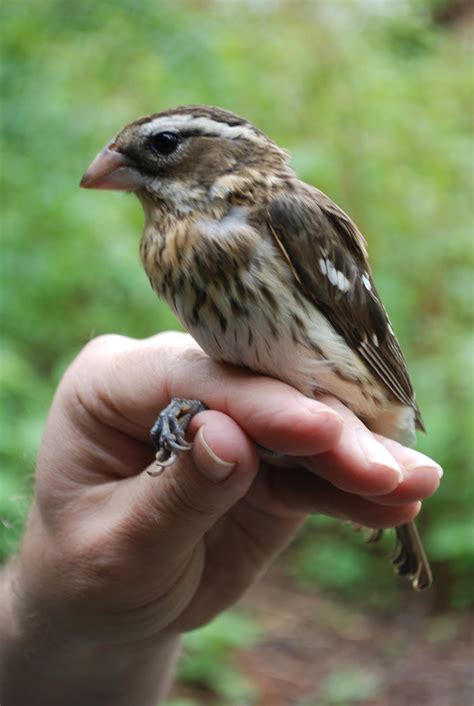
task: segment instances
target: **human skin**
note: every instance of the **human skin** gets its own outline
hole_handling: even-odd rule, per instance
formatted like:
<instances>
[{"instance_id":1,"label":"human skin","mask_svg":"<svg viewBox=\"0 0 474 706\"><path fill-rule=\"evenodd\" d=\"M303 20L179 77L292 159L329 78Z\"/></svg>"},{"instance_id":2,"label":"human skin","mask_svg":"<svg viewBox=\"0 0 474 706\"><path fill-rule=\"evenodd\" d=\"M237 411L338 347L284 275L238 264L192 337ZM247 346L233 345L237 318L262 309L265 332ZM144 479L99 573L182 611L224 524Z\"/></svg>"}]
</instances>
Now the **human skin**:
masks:
<instances>
[{"instance_id":1,"label":"human skin","mask_svg":"<svg viewBox=\"0 0 474 706\"><path fill-rule=\"evenodd\" d=\"M420 500L432 494L439 485L441 469L434 461L419 453L372 434L342 404L331 398L310 400L284 383L210 360L187 334L166 333L141 341L115 336L100 337L88 344L65 373L51 407L38 457L34 498L22 545L3 573L0 584L1 706L70 704L155 706L166 692L179 649L180 633L201 626L234 603L289 543L309 513L321 513L373 527L390 527L414 518L420 509ZM156 416L172 397L202 399L210 409L195 416L188 431L195 447L159 476L151 478L145 470L155 468L149 430ZM283 462L261 463L256 445L284 454Z\"/></svg>"}]
</instances>

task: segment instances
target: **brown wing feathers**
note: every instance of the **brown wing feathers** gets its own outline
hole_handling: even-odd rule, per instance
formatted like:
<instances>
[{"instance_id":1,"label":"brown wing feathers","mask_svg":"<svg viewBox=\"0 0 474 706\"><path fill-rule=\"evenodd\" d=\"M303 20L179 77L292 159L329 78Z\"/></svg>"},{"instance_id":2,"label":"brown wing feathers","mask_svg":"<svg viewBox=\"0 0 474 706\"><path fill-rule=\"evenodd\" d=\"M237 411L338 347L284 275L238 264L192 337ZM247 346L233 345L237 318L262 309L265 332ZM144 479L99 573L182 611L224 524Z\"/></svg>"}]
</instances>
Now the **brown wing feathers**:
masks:
<instances>
[{"instance_id":1,"label":"brown wing feathers","mask_svg":"<svg viewBox=\"0 0 474 706\"><path fill-rule=\"evenodd\" d=\"M389 320L372 281L364 239L351 219L325 195L316 189L302 185L300 191L274 199L268 207L268 225L278 245L305 294L325 315L335 329L358 354L381 383L401 402L415 409L418 428L423 428L403 354L391 328ZM334 286L328 276L340 272L338 286Z\"/></svg>"}]
</instances>

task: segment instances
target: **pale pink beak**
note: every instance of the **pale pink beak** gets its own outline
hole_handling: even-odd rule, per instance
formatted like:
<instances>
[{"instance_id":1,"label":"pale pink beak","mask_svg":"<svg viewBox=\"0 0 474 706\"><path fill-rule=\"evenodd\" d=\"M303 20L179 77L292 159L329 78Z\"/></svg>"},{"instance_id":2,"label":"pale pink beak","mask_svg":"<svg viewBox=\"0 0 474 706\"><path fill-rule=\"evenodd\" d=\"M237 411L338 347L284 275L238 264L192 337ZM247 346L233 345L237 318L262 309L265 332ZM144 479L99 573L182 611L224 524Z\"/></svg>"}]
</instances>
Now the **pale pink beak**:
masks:
<instances>
[{"instance_id":1,"label":"pale pink beak","mask_svg":"<svg viewBox=\"0 0 474 706\"><path fill-rule=\"evenodd\" d=\"M85 173L80 183L80 187L84 188L129 191L135 191L143 187L144 183L144 178L136 168L132 161L116 149L115 143L110 143L95 158Z\"/></svg>"}]
</instances>

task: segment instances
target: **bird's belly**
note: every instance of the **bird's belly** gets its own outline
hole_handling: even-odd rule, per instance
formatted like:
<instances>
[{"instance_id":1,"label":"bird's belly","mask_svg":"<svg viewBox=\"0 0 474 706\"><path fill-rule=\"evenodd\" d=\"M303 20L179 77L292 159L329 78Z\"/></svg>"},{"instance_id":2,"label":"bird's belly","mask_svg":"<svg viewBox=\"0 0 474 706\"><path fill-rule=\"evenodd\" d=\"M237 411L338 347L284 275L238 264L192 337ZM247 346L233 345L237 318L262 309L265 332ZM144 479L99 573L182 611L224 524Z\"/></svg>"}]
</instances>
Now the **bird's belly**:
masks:
<instances>
[{"instance_id":1,"label":"bird's belly","mask_svg":"<svg viewBox=\"0 0 474 706\"><path fill-rule=\"evenodd\" d=\"M208 354L214 359L246 367L253 371L271 376L289 384L311 398L325 391L335 396L347 405L359 416L366 418L375 418L387 404L386 393L375 380L363 362L345 343L322 314L312 307L305 311L293 301L290 306L282 307L280 302L279 316L274 318L267 316L265 306L253 306L249 316L235 314L226 318L224 327L220 321L209 316L204 324L187 321L183 322L191 334Z\"/></svg>"},{"instance_id":2,"label":"bird's belly","mask_svg":"<svg viewBox=\"0 0 474 706\"><path fill-rule=\"evenodd\" d=\"M230 278L224 283L216 270L216 279L207 281L205 289L194 290L191 282L168 298L169 303L183 324L199 344L213 359L245 367L288 383L310 398L326 391L339 399L375 431L405 442L412 442L414 429L413 410L397 403L384 387L375 378L364 362L335 330L323 314L295 288L291 273L271 252L267 253L268 244L263 243L246 268L239 271L238 277Z\"/></svg>"},{"instance_id":3,"label":"bird's belly","mask_svg":"<svg viewBox=\"0 0 474 706\"><path fill-rule=\"evenodd\" d=\"M412 408L394 402L377 383L365 366L354 354L352 361L349 356L337 365L324 357L324 352L328 352L327 339L322 336L320 353L307 342L296 342L280 328L278 338L273 337L273 332L258 320L255 326L231 325L223 336L216 336L208 329L190 326L188 330L198 343L213 359L245 367L255 372L270 376L287 383L309 397L316 397L324 392L333 395L347 406L375 432L409 446L414 445L416 439L414 413ZM334 345L334 341L330 341L329 349ZM322 334L326 333L324 322Z\"/></svg>"}]
</instances>

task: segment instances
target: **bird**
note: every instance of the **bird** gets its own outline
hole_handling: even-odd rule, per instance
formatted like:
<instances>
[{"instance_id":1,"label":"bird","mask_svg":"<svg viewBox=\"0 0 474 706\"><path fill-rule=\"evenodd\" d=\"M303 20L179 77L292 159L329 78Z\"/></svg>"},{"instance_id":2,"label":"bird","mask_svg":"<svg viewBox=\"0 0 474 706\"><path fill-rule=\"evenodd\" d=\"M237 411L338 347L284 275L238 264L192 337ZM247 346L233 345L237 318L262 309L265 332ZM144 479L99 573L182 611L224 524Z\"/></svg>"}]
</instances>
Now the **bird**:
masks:
<instances>
[{"instance_id":1,"label":"bird","mask_svg":"<svg viewBox=\"0 0 474 706\"><path fill-rule=\"evenodd\" d=\"M81 181L80 187L134 192L144 210L144 225L140 245L141 260L153 290L164 300L209 357L282 380L309 397L328 392L347 406L373 431L410 447L415 444L416 430L425 430L403 354L374 282L365 239L352 219L322 191L300 180L290 163L290 155L250 121L226 109L205 105L184 105L139 118L121 129L90 164ZM191 447L184 434L191 418L206 406L200 401L176 399L161 412L151 432L160 469L174 462L177 454ZM415 590L427 589L432 583L431 569L413 520L396 528L397 544L392 559L396 572L408 579Z\"/></svg>"}]
</instances>

